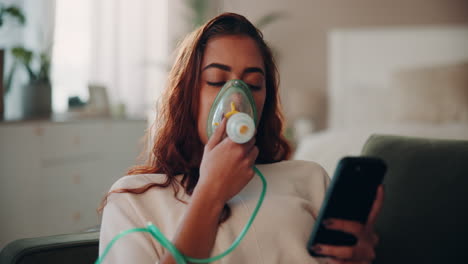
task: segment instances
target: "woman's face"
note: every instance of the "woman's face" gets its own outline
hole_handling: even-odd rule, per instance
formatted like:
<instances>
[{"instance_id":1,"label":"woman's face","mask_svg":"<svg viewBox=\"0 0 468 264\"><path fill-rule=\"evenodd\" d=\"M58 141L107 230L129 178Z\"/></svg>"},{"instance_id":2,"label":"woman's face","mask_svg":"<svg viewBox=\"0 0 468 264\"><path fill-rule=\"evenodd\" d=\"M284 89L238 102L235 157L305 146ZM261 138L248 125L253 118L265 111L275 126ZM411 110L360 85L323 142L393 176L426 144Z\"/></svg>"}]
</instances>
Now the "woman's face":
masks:
<instances>
[{"instance_id":1,"label":"woman's face","mask_svg":"<svg viewBox=\"0 0 468 264\"><path fill-rule=\"evenodd\" d=\"M206 130L206 124L211 107L218 93L226 82L233 79L239 79L244 81L250 87L257 109L258 120L260 120L266 96L265 77L265 69L261 52L256 43L252 38L242 35L227 35L213 38L208 41L206 46L201 68L200 93L200 106L198 118L198 132L201 140L205 145L208 140Z\"/></svg>"}]
</instances>

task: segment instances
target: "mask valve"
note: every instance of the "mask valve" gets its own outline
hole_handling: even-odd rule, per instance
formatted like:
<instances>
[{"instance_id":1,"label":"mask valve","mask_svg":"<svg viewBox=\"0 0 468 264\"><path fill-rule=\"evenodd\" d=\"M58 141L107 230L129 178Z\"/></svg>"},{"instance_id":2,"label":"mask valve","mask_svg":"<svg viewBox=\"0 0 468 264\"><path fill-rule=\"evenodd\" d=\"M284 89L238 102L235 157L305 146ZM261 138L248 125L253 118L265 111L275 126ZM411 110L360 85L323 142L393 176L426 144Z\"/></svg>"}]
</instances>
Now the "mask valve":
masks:
<instances>
[{"instance_id":1,"label":"mask valve","mask_svg":"<svg viewBox=\"0 0 468 264\"><path fill-rule=\"evenodd\" d=\"M242 113L236 113L229 118L227 123L226 130L227 134L231 140L237 143L241 144L245 143L251 139L254 135L255 131L255 125L253 120L248 114Z\"/></svg>"}]
</instances>

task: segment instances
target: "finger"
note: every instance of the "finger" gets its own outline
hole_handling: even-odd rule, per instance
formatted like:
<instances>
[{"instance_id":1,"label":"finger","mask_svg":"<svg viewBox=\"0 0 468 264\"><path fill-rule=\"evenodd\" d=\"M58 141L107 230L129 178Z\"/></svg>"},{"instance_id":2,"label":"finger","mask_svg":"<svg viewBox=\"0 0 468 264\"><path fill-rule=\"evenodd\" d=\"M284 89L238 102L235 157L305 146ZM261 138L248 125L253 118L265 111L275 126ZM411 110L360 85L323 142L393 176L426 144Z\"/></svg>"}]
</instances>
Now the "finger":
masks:
<instances>
[{"instance_id":1,"label":"finger","mask_svg":"<svg viewBox=\"0 0 468 264\"><path fill-rule=\"evenodd\" d=\"M374 259L375 255L372 250L363 247L347 246L337 246L321 244L315 244L311 249L315 252L319 254L327 256L334 257L340 260L364 261L370 261Z\"/></svg>"},{"instance_id":2,"label":"finger","mask_svg":"<svg viewBox=\"0 0 468 264\"><path fill-rule=\"evenodd\" d=\"M242 159L246 158L255 145L256 141L254 137L246 143L240 144L233 141L228 137L223 138L219 144L220 145L228 145L231 150L237 149L235 153L239 153L238 157Z\"/></svg>"},{"instance_id":3,"label":"finger","mask_svg":"<svg viewBox=\"0 0 468 264\"><path fill-rule=\"evenodd\" d=\"M370 263L366 261L358 261L358 262L351 260L342 260L330 258L328 258L325 263L328 264L366 264Z\"/></svg>"},{"instance_id":4,"label":"finger","mask_svg":"<svg viewBox=\"0 0 468 264\"><path fill-rule=\"evenodd\" d=\"M220 125L216 128L214 132L208 141L206 145L206 146L208 149L212 149L220 142L221 142L225 133L226 129L227 118L223 118Z\"/></svg>"},{"instance_id":5,"label":"finger","mask_svg":"<svg viewBox=\"0 0 468 264\"><path fill-rule=\"evenodd\" d=\"M237 148L241 150L241 158L243 158L247 157L249 152L252 150L255 145L256 141L255 137L254 137L247 142L242 144L237 143L233 141L228 137L227 137L223 139L222 144L230 144L232 148Z\"/></svg>"},{"instance_id":6,"label":"finger","mask_svg":"<svg viewBox=\"0 0 468 264\"><path fill-rule=\"evenodd\" d=\"M341 231L352 234L358 237L360 236L364 229L364 225L356 221L347 220L334 218L331 218L327 219L323 222L324 226L328 229Z\"/></svg>"},{"instance_id":7,"label":"finger","mask_svg":"<svg viewBox=\"0 0 468 264\"><path fill-rule=\"evenodd\" d=\"M246 153L246 154L250 153L255 146L256 140L255 136L254 138L253 136L252 139L242 145Z\"/></svg>"},{"instance_id":8,"label":"finger","mask_svg":"<svg viewBox=\"0 0 468 264\"><path fill-rule=\"evenodd\" d=\"M253 166L254 165L259 153L259 150L257 146L254 146L250 152L248 154L247 159L251 162L250 165L251 166Z\"/></svg>"},{"instance_id":9,"label":"finger","mask_svg":"<svg viewBox=\"0 0 468 264\"><path fill-rule=\"evenodd\" d=\"M377 190L376 197L373 204L371 211L369 214L368 219L366 226L372 229L373 229L374 226L378 216L382 208L384 199L384 189L382 183L378 188Z\"/></svg>"},{"instance_id":10,"label":"finger","mask_svg":"<svg viewBox=\"0 0 468 264\"><path fill-rule=\"evenodd\" d=\"M374 232L373 231L370 235L370 240L372 244L372 245L376 246L379 242L379 236Z\"/></svg>"}]
</instances>

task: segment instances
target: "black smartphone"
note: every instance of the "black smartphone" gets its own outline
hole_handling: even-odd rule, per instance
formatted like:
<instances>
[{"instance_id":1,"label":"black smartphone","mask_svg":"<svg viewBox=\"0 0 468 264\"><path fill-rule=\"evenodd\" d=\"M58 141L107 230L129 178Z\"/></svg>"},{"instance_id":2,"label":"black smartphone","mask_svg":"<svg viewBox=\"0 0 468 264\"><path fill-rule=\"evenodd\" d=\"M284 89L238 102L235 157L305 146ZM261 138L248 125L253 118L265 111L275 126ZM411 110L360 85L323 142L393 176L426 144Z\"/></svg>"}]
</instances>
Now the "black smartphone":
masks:
<instances>
[{"instance_id":1,"label":"black smartphone","mask_svg":"<svg viewBox=\"0 0 468 264\"><path fill-rule=\"evenodd\" d=\"M375 199L378 186L382 183L386 170L386 163L377 157L360 157L345 157L339 161L333 177L320 210L319 215L307 244L307 248L311 256L320 257L327 257L316 253L310 248L316 244L341 245L353 245L358 241L354 235L340 231L326 229L322 222L329 218L336 218L355 221L365 224Z\"/></svg>"}]
</instances>

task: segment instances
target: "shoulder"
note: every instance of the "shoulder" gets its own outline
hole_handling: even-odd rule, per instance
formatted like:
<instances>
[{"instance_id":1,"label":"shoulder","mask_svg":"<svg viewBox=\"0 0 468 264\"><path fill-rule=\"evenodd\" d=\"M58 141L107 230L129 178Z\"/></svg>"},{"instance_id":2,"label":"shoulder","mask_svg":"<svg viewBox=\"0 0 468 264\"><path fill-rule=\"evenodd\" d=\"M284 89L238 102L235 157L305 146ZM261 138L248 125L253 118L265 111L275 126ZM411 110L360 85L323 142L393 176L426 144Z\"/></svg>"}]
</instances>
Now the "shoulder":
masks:
<instances>
[{"instance_id":1,"label":"shoulder","mask_svg":"<svg viewBox=\"0 0 468 264\"><path fill-rule=\"evenodd\" d=\"M111 187L109 191L109 192L121 189L128 189L139 188L152 183L157 183L161 184L165 182L167 178L165 174L138 174L136 175L127 175L117 180Z\"/></svg>"},{"instance_id":2,"label":"shoulder","mask_svg":"<svg viewBox=\"0 0 468 264\"><path fill-rule=\"evenodd\" d=\"M109 227L109 221L115 221L111 219L120 219L122 226L144 226L149 219L155 223L162 224L162 221L166 221L166 208L179 208L187 198L183 188L178 188L177 196L173 185L166 185L167 178L165 174L139 174L137 175L127 175L117 180L110 189L103 209L103 226L105 222ZM176 176L176 181L180 180L179 176ZM165 184L161 186L158 186L158 184Z\"/></svg>"},{"instance_id":3,"label":"shoulder","mask_svg":"<svg viewBox=\"0 0 468 264\"><path fill-rule=\"evenodd\" d=\"M163 174L142 174L138 175L127 175L117 180L110 189L109 192L115 191L109 195L103 211L101 226L99 249L101 255L107 244L117 235L121 232L133 228L146 226L149 220L159 227L164 226L166 219L164 216L164 211L161 207L161 201L164 201L165 197L171 197L172 189L170 186L166 188L151 188L144 192L136 192L137 194L126 192L119 193L119 190L126 189L136 189L141 188L153 183L164 183L167 177ZM129 263L137 257L139 262L149 263L154 260L159 258L164 249L148 236L128 236L120 242L116 243L115 247L107 257L109 263Z\"/></svg>"},{"instance_id":4,"label":"shoulder","mask_svg":"<svg viewBox=\"0 0 468 264\"><path fill-rule=\"evenodd\" d=\"M290 176L295 176L298 178L303 178L309 180L323 180L328 181L329 177L323 167L317 163L312 161L298 160L286 160L278 162L275 163L258 165L257 167L261 170L267 171L271 173L276 174Z\"/></svg>"},{"instance_id":5,"label":"shoulder","mask_svg":"<svg viewBox=\"0 0 468 264\"><path fill-rule=\"evenodd\" d=\"M121 206L128 206L129 202L139 206L144 206L148 204L154 205L154 201L158 201L158 204L163 203L173 203L178 200L184 200L188 199L183 187L182 189L180 182L182 178L182 174L175 177L176 185L167 184L168 179L165 174L138 174L136 175L127 175L117 180L111 187L108 193L107 205L113 203L117 203Z\"/></svg>"},{"instance_id":6,"label":"shoulder","mask_svg":"<svg viewBox=\"0 0 468 264\"><path fill-rule=\"evenodd\" d=\"M282 161L268 164L260 165L263 166L269 166L279 168L290 168L303 169L322 170L322 166L317 163L313 161L299 160L284 160Z\"/></svg>"},{"instance_id":7,"label":"shoulder","mask_svg":"<svg viewBox=\"0 0 468 264\"><path fill-rule=\"evenodd\" d=\"M330 181L330 178L322 166L317 163L312 161L296 160L288 160L269 164L258 165L257 167L265 176L274 190L275 187L280 190L287 190L290 186L294 193L314 203L318 209L324 196Z\"/></svg>"},{"instance_id":8,"label":"shoulder","mask_svg":"<svg viewBox=\"0 0 468 264\"><path fill-rule=\"evenodd\" d=\"M117 180L110 189L105 203L104 210L124 212L135 214L129 211L136 210L143 214L150 211L154 211L161 206L166 205L176 206L177 204L186 202L189 198L185 192L184 188L180 186L181 175L176 176L175 180L180 184L166 184L168 179L165 174L139 174L135 175L127 175Z\"/></svg>"}]
</instances>

